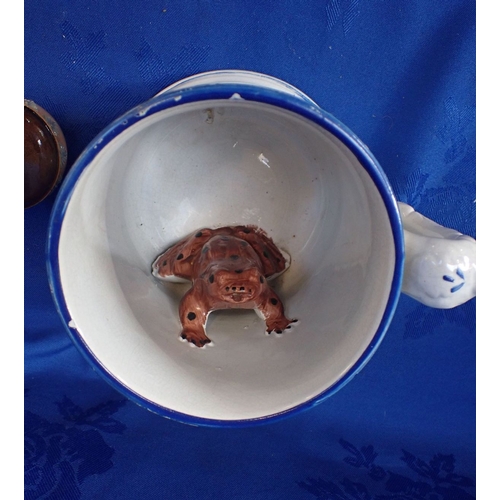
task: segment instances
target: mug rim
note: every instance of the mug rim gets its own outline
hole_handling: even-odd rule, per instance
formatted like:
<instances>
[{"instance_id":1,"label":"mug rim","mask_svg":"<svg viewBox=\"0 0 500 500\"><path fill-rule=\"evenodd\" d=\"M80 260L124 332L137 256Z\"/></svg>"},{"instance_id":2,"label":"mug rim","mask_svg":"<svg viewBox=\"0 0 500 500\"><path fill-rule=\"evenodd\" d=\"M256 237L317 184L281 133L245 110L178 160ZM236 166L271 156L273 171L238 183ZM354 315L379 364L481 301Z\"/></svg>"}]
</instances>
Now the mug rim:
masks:
<instances>
[{"instance_id":1,"label":"mug rim","mask_svg":"<svg viewBox=\"0 0 500 500\"><path fill-rule=\"evenodd\" d=\"M383 340L394 314L401 291L405 258L403 228L396 199L385 173L376 159L365 144L346 126L328 112L316 105L276 90L244 84L210 84L185 89L166 91L133 108L115 120L96 136L83 151L70 169L57 194L50 218L47 243L47 270L51 292L58 312L70 337L87 362L117 391L140 406L164 417L197 426L220 427L243 427L276 421L303 411L322 402L346 385L369 361ZM392 232L395 249L394 274L384 313L368 346L346 373L329 387L317 395L290 408L273 414L255 418L234 420L212 419L190 415L164 407L144 397L123 384L99 361L78 331L72 324L72 319L66 304L58 263L59 242L64 218L75 187L81 175L103 149L123 132L138 122L161 111L191 103L213 100L224 100L239 99L249 102L261 103L284 109L318 125L338 139L351 151L370 177L377 189L386 208Z\"/></svg>"}]
</instances>

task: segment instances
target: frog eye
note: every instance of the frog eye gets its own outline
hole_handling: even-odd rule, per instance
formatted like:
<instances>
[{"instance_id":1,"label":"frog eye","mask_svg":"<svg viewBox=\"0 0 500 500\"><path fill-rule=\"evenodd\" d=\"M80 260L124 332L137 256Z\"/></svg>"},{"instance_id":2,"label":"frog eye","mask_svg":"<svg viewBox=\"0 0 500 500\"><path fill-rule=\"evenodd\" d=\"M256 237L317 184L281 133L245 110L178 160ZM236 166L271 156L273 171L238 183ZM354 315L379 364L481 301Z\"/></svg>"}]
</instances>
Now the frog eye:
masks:
<instances>
[{"instance_id":1,"label":"frog eye","mask_svg":"<svg viewBox=\"0 0 500 500\"><path fill-rule=\"evenodd\" d=\"M214 282L214 276L212 273L209 277L209 282L212 283Z\"/></svg>"}]
</instances>

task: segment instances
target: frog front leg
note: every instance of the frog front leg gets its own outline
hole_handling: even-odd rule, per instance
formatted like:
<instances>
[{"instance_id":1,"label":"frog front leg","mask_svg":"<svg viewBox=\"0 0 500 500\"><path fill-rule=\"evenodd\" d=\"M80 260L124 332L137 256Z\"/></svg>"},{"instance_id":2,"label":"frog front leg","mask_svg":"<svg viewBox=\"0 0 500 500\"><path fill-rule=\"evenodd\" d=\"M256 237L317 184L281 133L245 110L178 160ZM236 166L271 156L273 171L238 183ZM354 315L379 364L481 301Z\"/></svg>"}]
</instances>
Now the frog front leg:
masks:
<instances>
[{"instance_id":1,"label":"frog front leg","mask_svg":"<svg viewBox=\"0 0 500 500\"><path fill-rule=\"evenodd\" d=\"M297 320L289 320L284 313L284 307L278 296L270 287L267 287L262 294L262 299L258 306L258 310L263 317L266 323L266 329L268 334L274 332L280 335L286 329L291 329L291 324L297 322Z\"/></svg>"},{"instance_id":2,"label":"frog front leg","mask_svg":"<svg viewBox=\"0 0 500 500\"><path fill-rule=\"evenodd\" d=\"M206 335L205 326L210 309L210 306L206 299L206 293L204 289L204 285L202 281L198 279L193 283L193 287L185 294L181 301L179 308L179 313L182 326L181 338L188 341L198 347L201 347L212 342Z\"/></svg>"}]
</instances>

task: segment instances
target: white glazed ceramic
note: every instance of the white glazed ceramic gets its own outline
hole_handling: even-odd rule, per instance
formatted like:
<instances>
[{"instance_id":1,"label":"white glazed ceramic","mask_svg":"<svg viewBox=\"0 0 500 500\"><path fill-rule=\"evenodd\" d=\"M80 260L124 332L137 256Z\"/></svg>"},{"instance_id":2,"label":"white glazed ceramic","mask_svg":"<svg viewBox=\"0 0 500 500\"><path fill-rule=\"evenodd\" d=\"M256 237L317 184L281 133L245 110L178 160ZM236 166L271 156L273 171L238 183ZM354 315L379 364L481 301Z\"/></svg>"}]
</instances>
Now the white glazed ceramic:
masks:
<instances>
[{"instance_id":1,"label":"white glazed ceramic","mask_svg":"<svg viewBox=\"0 0 500 500\"><path fill-rule=\"evenodd\" d=\"M296 97L307 103L317 107L317 105L311 98L295 87L288 83L269 75L245 70L219 70L217 71L212 71L196 74L178 81L160 92L157 96L172 91L205 86L225 84L234 85L234 84L247 85L278 91L282 93Z\"/></svg>"},{"instance_id":2,"label":"white glazed ceramic","mask_svg":"<svg viewBox=\"0 0 500 500\"><path fill-rule=\"evenodd\" d=\"M399 206L403 224L406 254L402 292L429 306L439 308L452 308L476 296L476 243L474 239L451 229L443 227L420 214L407 204L399 202Z\"/></svg>"},{"instance_id":3,"label":"white glazed ceramic","mask_svg":"<svg viewBox=\"0 0 500 500\"><path fill-rule=\"evenodd\" d=\"M49 237L49 274L56 303L72 337L87 359L112 385L138 403L165 416L200 425L239 425L271 419L314 405L343 386L366 364L380 343L392 317L402 287L404 259L403 229L397 203L383 172L371 153L348 129L287 83L266 85L267 76L233 71L236 83L226 80L219 84L216 72L184 81L118 119L90 144L70 171L54 206ZM264 321L251 311L218 311L211 314L207 327L214 345L199 349L179 341L178 303L189 285L160 282L151 275L151 263L164 249L198 228L252 223L264 229L291 257L291 267L274 282L289 315L300 320L299 325L282 335L265 335ZM404 280L406 292L424 302L449 308L449 297L463 301L473 296L472 278L475 261L465 268L464 250L450 250L446 244L452 232L428 231L428 225L402 205L403 221L415 242ZM443 298L443 292L434 293L421 278L423 269L450 290L464 277L468 284ZM440 239L432 254L425 242ZM441 260L434 272L427 263L433 259ZM458 282L444 281L444 275Z\"/></svg>"}]
</instances>

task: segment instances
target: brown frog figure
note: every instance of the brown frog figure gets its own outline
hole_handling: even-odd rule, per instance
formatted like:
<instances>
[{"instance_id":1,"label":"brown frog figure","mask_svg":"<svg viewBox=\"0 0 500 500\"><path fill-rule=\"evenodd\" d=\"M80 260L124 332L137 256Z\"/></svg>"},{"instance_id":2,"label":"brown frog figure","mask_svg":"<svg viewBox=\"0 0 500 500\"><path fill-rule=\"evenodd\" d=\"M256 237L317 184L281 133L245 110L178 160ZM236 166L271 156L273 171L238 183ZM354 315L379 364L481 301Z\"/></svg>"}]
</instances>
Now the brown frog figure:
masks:
<instances>
[{"instance_id":1,"label":"brown frog figure","mask_svg":"<svg viewBox=\"0 0 500 500\"><path fill-rule=\"evenodd\" d=\"M182 328L181 338L201 348L211 342L205 331L205 326L208 315L212 310L233 308L244 309L256 309L265 320L268 334L274 332L280 334L297 320L287 320L282 302L267 282L286 270L289 264L284 256L264 231L254 226L232 226L215 229L202 229L188 236L157 257L152 266L152 272L155 277L173 281L175 277L192 281L192 287L181 300L179 311Z\"/></svg>"}]
</instances>

